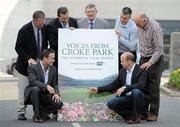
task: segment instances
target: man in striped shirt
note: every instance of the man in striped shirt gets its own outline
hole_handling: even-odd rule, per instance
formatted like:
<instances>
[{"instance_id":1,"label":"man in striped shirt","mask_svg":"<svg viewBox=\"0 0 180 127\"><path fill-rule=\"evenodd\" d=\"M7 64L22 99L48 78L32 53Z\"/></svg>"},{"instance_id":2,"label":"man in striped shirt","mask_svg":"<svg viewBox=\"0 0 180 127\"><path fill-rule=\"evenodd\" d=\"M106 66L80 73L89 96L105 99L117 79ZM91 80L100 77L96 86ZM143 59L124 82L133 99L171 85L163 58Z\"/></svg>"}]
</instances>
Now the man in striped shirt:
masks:
<instances>
[{"instance_id":1,"label":"man in striped shirt","mask_svg":"<svg viewBox=\"0 0 180 127\"><path fill-rule=\"evenodd\" d=\"M147 105L143 110L142 115L145 117L143 118L147 118L147 121L157 121L159 109L160 97L160 81L162 72L163 64L163 59L164 61L163 54L163 37L162 30L159 23L156 21L147 17L145 13L141 12L134 16L133 19L136 24L138 27L138 33L140 48L140 52L141 56L140 61L141 68L146 69L148 72L148 79L147 84L149 91L149 101Z\"/></svg>"}]
</instances>

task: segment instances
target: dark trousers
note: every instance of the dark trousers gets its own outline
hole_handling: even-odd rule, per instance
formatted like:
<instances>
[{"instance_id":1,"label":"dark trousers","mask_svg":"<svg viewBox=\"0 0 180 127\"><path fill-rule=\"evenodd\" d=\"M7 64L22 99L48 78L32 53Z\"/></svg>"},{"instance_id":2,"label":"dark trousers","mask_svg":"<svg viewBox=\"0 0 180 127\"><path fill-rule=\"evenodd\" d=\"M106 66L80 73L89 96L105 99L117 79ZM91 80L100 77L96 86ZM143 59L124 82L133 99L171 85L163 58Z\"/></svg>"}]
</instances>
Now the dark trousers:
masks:
<instances>
[{"instance_id":1,"label":"dark trousers","mask_svg":"<svg viewBox=\"0 0 180 127\"><path fill-rule=\"evenodd\" d=\"M119 64L118 62L119 70L119 72L122 67L123 69L123 66L121 64L121 59L120 58L123 53L124 52L120 52L118 55L118 60ZM136 62L137 56L136 52L131 52L135 57L135 61L133 62Z\"/></svg>"},{"instance_id":2,"label":"dark trousers","mask_svg":"<svg viewBox=\"0 0 180 127\"><path fill-rule=\"evenodd\" d=\"M52 101L52 96L54 95L52 95L47 92L42 92L39 87L35 86L33 88L32 86L31 93L31 102L33 106L34 116L37 117L47 116L48 115L55 112L62 107L63 103L62 102L58 102L56 103Z\"/></svg>"},{"instance_id":3,"label":"dark trousers","mask_svg":"<svg viewBox=\"0 0 180 127\"><path fill-rule=\"evenodd\" d=\"M149 98L150 96L149 102L149 106L147 103L146 105L148 106L143 109L149 110L144 112L152 113L158 115L159 111L160 99L160 84L162 72L163 67L164 59L163 55L162 55L157 62L150 67L147 71L148 73L147 84L147 88L149 92ZM141 65L146 62L148 62L151 57L141 57L140 60L140 65Z\"/></svg>"},{"instance_id":4,"label":"dark trousers","mask_svg":"<svg viewBox=\"0 0 180 127\"><path fill-rule=\"evenodd\" d=\"M108 101L107 104L108 107L113 110L120 115L125 119L131 118L138 119L141 111L141 109L144 105L144 100L145 96L143 92L142 91L138 89L134 89L133 91L132 89L132 92L130 96L125 96L127 95L123 96L115 97Z\"/></svg>"}]
</instances>

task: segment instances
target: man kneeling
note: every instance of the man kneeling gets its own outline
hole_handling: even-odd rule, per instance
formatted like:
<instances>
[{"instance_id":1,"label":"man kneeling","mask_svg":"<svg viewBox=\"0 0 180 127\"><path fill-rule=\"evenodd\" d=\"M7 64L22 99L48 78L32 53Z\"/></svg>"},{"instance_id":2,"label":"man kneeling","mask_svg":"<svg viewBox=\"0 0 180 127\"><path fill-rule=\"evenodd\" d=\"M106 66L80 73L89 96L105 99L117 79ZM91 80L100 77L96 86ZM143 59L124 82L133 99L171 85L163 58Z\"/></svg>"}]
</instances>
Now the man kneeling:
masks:
<instances>
[{"instance_id":1,"label":"man kneeling","mask_svg":"<svg viewBox=\"0 0 180 127\"><path fill-rule=\"evenodd\" d=\"M140 69L140 67L134 63L135 59L135 58L133 54L129 52L126 52L121 55L121 63L123 67L120 71L119 75L116 80L109 84L105 86L97 87L90 87L89 90L90 93L99 93L107 91L112 92L116 92L116 97L113 98L107 102L107 106L111 109L113 110L124 118L126 123L131 124L140 123L140 117L141 109L144 105L145 98L145 94L147 91L145 88L147 77L147 72L144 70Z\"/></svg>"},{"instance_id":2,"label":"man kneeling","mask_svg":"<svg viewBox=\"0 0 180 127\"><path fill-rule=\"evenodd\" d=\"M48 115L52 113L57 113L57 110L61 108L63 104L60 97L58 89L57 80L56 69L53 65L55 56L55 51L51 49L45 49L44 51L43 49L42 60L40 61L34 65L33 64L29 65L28 70L29 84L30 85L26 87L24 92L25 100L24 104L32 104L34 113L33 117L33 121L41 123L50 118Z\"/></svg>"}]
</instances>

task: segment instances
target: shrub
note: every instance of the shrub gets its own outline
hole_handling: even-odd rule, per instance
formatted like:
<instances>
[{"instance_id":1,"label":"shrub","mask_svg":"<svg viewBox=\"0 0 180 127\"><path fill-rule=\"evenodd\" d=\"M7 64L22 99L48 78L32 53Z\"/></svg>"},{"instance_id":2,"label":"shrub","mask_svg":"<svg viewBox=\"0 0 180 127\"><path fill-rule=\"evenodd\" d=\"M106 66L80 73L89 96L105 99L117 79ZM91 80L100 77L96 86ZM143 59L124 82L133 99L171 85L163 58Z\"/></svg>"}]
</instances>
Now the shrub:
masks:
<instances>
[{"instance_id":1,"label":"shrub","mask_svg":"<svg viewBox=\"0 0 180 127\"><path fill-rule=\"evenodd\" d=\"M170 78L168 84L170 86L174 88L180 89L180 68L177 69L171 73Z\"/></svg>"}]
</instances>

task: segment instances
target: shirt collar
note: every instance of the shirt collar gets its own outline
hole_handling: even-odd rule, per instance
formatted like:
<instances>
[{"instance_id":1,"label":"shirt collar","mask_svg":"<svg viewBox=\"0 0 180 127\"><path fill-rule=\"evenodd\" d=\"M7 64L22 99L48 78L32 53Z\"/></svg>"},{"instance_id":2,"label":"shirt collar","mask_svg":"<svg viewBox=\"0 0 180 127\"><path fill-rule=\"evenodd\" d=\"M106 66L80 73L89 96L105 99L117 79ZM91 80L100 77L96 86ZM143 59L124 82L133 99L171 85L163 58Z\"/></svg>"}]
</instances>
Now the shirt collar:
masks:
<instances>
[{"instance_id":1,"label":"shirt collar","mask_svg":"<svg viewBox=\"0 0 180 127\"><path fill-rule=\"evenodd\" d=\"M150 22L149 17L147 21L147 22L144 27L143 29L146 30L148 29L150 25Z\"/></svg>"},{"instance_id":2,"label":"shirt collar","mask_svg":"<svg viewBox=\"0 0 180 127\"><path fill-rule=\"evenodd\" d=\"M133 72L134 69L136 64L134 62L134 64L131 69L130 71L126 69L126 72Z\"/></svg>"},{"instance_id":3,"label":"shirt collar","mask_svg":"<svg viewBox=\"0 0 180 127\"><path fill-rule=\"evenodd\" d=\"M33 22L32 20L32 25L34 30L38 30L38 26L37 28Z\"/></svg>"},{"instance_id":4,"label":"shirt collar","mask_svg":"<svg viewBox=\"0 0 180 127\"><path fill-rule=\"evenodd\" d=\"M48 68L46 72L45 72L44 67L42 63L42 61L40 61L40 64L44 73L48 72L49 72L49 66Z\"/></svg>"},{"instance_id":5,"label":"shirt collar","mask_svg":"<svg viewBox=\"0 0 180 127\"><path fill-rule=\"evenodd\" d=\"M91 22L88 18L88 23L90 24L91 23L95 24L95 20L97 19L95 19L92 21Z\"/></svg>"},{"instance_id":6,"label":"shirt collar","mask_svg":"<svg viewBox=\"0 0 180 127\"><path fill-rule=\"evenodd\" d=\"M64 27L64 25L65 25L67 29L69 26L69 22L66 24L63 24L59 19L60 24Z\"/></svg>"}]
</instances>

